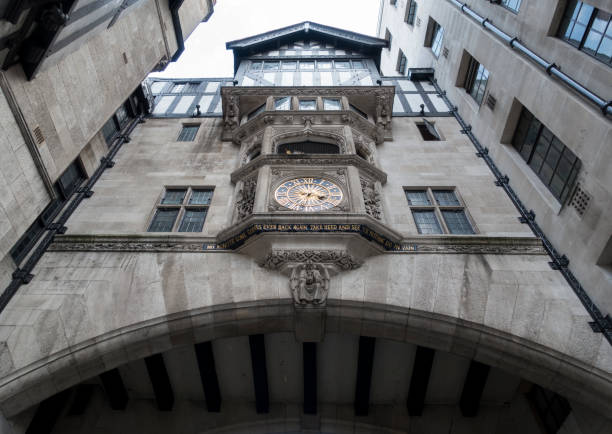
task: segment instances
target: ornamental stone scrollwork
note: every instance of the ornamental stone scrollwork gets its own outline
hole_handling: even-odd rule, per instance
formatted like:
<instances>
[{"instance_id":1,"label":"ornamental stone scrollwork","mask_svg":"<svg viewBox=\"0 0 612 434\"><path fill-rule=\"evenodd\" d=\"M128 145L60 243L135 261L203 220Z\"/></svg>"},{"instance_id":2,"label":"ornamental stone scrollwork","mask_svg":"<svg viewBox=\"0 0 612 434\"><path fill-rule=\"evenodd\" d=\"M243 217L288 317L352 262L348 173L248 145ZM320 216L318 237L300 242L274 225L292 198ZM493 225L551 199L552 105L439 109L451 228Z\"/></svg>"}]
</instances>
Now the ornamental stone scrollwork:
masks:
<instances>
[{"instance_id":1,"label":"ornamental stone scrollwork","mask_svg":"<svg viewBox=\"0 0 612 434\"><path fill-rule=\"evenodd\" d=\"M297 306L316 305L322 306L326 303L329 290L330 277L327 268L321 264L315 264L308 260L305 264L301 264L293 267L290 279L290 288L294 302Z\"/></svg>"},{"instance_id":2,"label":"ornamental stone scrollwork","mask_svg":"<svg viewBox=\"0 0 612 434\"><path fill-rule=\"evenodd\" d=\"M241 221L252 214L253 210L254 203L257 183L255 178L251 178L244 181L242 186L237 194L236 205L236 210L237 220Z\"/></svg>"},{"instance_id":3,"label":"ornamental stone scrollwork","mask_svg":"<svg viewBox=\"0 0 612 434\"><path fill-rule=\"evenodd\" d=\"M372 217L378 220L382 220L382 211L380 194L376 189L375 183L363 177L360 177L360 180L363 194L366 213Z\"/></svg>"},{"instance_id":4,"label":"ornamental stone scrollwork","mask_svg":"<svg viewBox=\"0 0 612 434\"><path fill-rule=\"evenodd\" d=\"M260 265L264 268L274 270L279 270L293 263L304 263L309 261L316 263L324 263L335 267L340 270L353 270L359 268L362 264L346 251L338 250L275 250L268 254Z\"/></svg>"}]
</instances>

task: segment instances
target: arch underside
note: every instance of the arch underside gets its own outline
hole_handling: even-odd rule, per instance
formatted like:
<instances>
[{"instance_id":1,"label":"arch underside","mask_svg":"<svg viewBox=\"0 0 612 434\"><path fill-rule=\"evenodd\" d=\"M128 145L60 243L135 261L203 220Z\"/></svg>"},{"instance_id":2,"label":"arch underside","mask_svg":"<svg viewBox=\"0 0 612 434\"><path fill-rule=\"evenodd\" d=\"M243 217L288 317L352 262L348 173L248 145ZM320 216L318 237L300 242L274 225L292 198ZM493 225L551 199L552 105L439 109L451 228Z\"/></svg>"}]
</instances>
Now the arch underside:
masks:
<instances>
[{"instance_id":1,"label":"arch underside","mask_svg":"<svg viewBox=\"0 0 612 434\"><path fill-rule=\"evenodd\" d=\"M83 382L88 383L97 375L117 367L121 367L155 354L163 354L201 342L211 341L218 342L229 339L254 335L284 334L293 337L304 322L289 299L282 299L219 305L210 308L187 311L122 328L46 358L5 379L2 389L3 412L8 416L13 416L53 394ZM469 361L474 360L555 391L577 401L602 414L609 414L612 398L609 376L553 350L487 327L447 316L386 305L343 301L330 299L327 306L327 315L324 321L325 340L330 336L352 336L352 340L364 336L376 338L376 342L392 342L425 347ZM364 423L372 423L388 429L406 429L396 425L386 425L380 421L388 420L385 412L405 412L405 404L393 405L372 401L373 419L365 419ZM345 423L354 424L360 421L337 417L325 419L320 413L318 424L325 420L333 424L339 423L337 432L344 432L340 426ZM345 414L353 405L345 400L335 404L336 411ZM253 413L251 404L250 416L243 423L262 424L262 418ZM292 420L284 406L282 421L283 427ZM299 403L270 402L271 407L291 404L300 408ZM279 414L271 414L266 420L271 423ZM326 403L327 396L319 396L319 402ZM277 374L268 367L268 376ZM234 405L249 405L239 400ZM325 370L319 359L319 371ZM241 432L237 425L235 430L226 432ZM302 344L293 338L294 344Z\"/></svg>"}]
</instances>

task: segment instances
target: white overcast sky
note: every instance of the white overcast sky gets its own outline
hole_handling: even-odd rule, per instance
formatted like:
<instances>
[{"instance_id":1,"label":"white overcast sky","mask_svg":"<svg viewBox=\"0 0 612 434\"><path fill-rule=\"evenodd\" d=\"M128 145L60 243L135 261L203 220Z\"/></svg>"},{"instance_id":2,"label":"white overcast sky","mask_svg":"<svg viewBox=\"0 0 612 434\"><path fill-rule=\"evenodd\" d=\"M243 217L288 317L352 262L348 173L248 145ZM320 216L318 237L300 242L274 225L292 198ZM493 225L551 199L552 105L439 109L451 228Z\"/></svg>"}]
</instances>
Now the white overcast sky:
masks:
<instances>
[{"instance_id":1,"label":"white overcast sky","mask_svg":"<svg viewBox=\"0 0 612 434\"><path fill-rule=\"evenodd\" d=\"M218 0L213 15L206 23L201 23L186 41L184 52L177 62L171 63L163 72L150 74L155 77L189 78L208 77L233 77L233 53L225 48L225 42L258 34L304 21L311 21L368 35L375 36L380 4L380 0Z\"/></svg>"}]
</instances>

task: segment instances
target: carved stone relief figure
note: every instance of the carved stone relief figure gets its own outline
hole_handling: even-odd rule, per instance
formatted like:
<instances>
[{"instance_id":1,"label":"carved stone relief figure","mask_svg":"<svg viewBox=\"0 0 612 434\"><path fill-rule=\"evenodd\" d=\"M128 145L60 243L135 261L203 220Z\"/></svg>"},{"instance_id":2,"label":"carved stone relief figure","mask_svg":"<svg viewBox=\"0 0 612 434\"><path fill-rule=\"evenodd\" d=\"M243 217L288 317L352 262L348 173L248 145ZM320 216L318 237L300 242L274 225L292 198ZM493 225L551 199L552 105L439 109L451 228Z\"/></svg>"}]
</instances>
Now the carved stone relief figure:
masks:
<instances>
[{"instance_id":1,"label":"carved stone relief figure","mask_svg":"<svg viewBox=\"0 0 612 434\"><path fill-rule=\"evenodd\" d=\"M239 110L237 102L237 96L229 96L228 100L226 112L224 120L224 125L226 129L233 130L238 127L239 123Z\"/></svg>"},{"instance_id":2,"label":"carved stone relief figure","mask_svg":"<svg viewBox=\"0 0 612 434\"><path fill-rule=\"evenodd\" d=\"M329 284L330 278L328 270L321 264L316 264L308 260L306 263L295 266L292 271L290 279L290 286L293 298L296 305L325 305L329 290Z\"/></svg>"},{"instance_id":3,"label":"carved stone relief figure","mask_svg":"<svg viewBox=\"0 0 612 434\"><path fill-rule=\"evenodd\" d=\"M376 125L385 128L389 128L391 124L391 111L388 98L386 95L380 95L377 97L376 116Z\"/></svg>"},{"instance_id":4,"label":"carved stone relief figure","mask_svg":"<svg viewBox=\"0 0 612 434\"><path fill-rule=\"evenodd\" d=\"M361 177L360 176L360 180L363 194L366 213L372 217L378 220L382 220L382 209L381 204L380 195L376 189L375 183L365 178Z\"/></svg>"},{"instance_id":5,"label":"carved stone relief figure","mask_svg":"<svg viewBox=\"0 0 612 434\"><path fill-rule=\"evenodd\" d=\"M240 221L251 215L253 211L253 209L257 183L255 178L251 178L244 181L242 186L238 192L237 197L236 204L237 220Z\"/></svg>"}]
</instances>

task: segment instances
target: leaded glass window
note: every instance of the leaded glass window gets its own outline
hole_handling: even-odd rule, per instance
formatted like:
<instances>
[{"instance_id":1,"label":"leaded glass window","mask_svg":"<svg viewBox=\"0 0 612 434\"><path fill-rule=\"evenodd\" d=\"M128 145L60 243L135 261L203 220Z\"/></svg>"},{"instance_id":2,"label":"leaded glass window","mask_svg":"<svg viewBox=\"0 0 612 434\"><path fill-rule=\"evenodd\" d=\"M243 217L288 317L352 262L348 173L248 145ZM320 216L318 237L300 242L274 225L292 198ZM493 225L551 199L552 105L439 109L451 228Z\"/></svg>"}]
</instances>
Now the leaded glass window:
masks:
<instances>
[{"instance_id":1,"label":"leaded glass window","mask_svg":"<svg viewBox=\"0 0 612 434\"><path fill-rule=\"evenodd\" d=\"M417 230L421 234L474 234L475 232L466 212L465 207L457 193L454 189L434 189L429 187L418 189L405 189L406 196Z\"/></svg>"},{"instance_id":2,"label":"leaded glass window","mask_svg":"<svg viewBox=\"0 0 612 434\"><path fill-rule=\"evenodd\" d=\"M432 20L433 22L433 26L431 40L431 47L432 51L436 57L439 57L441 51L444 33L444 28L436 22Z\"/></svg>"},{"instance_id":3,"label":"leaded glass window","mask_svg":"<svg viewBox=\"0 0 612 434\"><path fill-rule=\"evenodd\" d=\"M301 61L299 65L301 71L302 70L314 70L314 61Z\"/></svg>"},{"instance_id":4,"label":"leaded glass window","mask_svg":"<svg viewBox=\"0 0 612 434\"><path fill-rule=\"evenodd\" d=\"M207 212L207 209L203 208L197 208L193 209L186 209L183 216L178 232L201 232Z\"/></svg>"},{"instance_id":5,"label":"leaded glass window","mask_svg":"<svg viewBox=\"0 0 612 434\"><path fill-rule=\"evenodd\" d=\"M263 69L264 71L277 70L279 69L279 66L280 62L276 61L265 61L263 65Z\"/></svg>"},{"instance_id":6,"label":"leaded glass window","mask_svg":"<svg viewBox=\"0 0 612 434\"><path fill-rule=\"evenodd\" d=\"M521 4L521 0L501 0L501 5L512 11L517 12L518 12Z\"/></svg>"},{"instance_id":7,"label":"leaded glass window","mask_svg":"<svg viewBox=\"0 0 612 434\"><path fill-rule=\"evenodd\" d=\"M295 61L283 61L282 64L282 69L285 70L295 70L297 67L297 62Z\"/></svg>"},{"instance_id":8,"label":"leaded glass window","mask_svg":"<svg viewBox=\"0 0 612 434\"><path fill-rule=\"evenodd\" d=\"M396 71L401 74L404 75L406 71L406 67L407 59L402 50L400 49L398 53L398 58L397 62Z\"/></svg>"},{"instance_id":9,"label":"leaded glass window","mask_svg":"<svg viewBox=\"0 0 612 434\"><path fill-rule=\"evenodd\" d=\"M159 208L156 212L152 222L148 230L150 232L168 232L172 231L173 226L180 209L175 208Z\"/></svg>"},{"instance_id":10,"label":"leaded glass window","mask_svg":"<svg viewBox=\"0 0 612 434\"><path fill-rule=\"evenodd\" d=\"M166 189L156 208L155 214L148 228L148 232L201 232L212 200L213 190L209 188L185 187L187 188L170 188Z\"/></svg>"},{"instance_id":11,"label":"leaded glass window","mask_svg":"<svg viewBox=\"0 0 612 434\"><path fill-rule=\"evenodd\" d=\"M193 141L195 138L199 129L199 124L197 125L183 125L182 129L177 140L178 141Z\"/></svg>"},{"instance_id":12,"label":"leaded glass window","mask_svg":"<svg viewBox=\"0 0 612 434\"><path fill-rule=\"evenodd\" d=\"M417 7L417 2L414 0L408 0L407 6L406 7L405 22L408 24L413 25L415 19Z\"/></svg>"}]
</instances>

